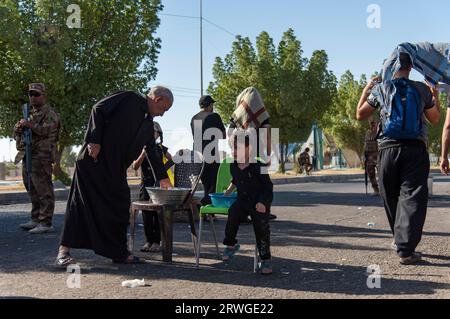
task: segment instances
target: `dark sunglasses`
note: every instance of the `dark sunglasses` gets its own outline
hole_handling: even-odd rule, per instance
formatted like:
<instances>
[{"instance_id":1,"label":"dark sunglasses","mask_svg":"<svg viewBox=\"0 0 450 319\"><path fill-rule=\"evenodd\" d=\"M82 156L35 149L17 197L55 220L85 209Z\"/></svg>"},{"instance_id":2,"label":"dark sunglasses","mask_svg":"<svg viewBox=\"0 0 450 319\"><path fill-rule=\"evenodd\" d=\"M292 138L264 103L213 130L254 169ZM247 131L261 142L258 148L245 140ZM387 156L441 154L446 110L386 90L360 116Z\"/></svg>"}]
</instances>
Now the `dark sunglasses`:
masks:
<instances>
[{"instance_id":1,"label":"dark sunglasses","mask_svg":"<svg viewBox=\"0 0 450 319\"><path fill-rule=\"evenodd\" d=\"M43 95L37 92L29 92L29 96L32 97L41 97L39 96Z\"/></svg>"}]
</instances>

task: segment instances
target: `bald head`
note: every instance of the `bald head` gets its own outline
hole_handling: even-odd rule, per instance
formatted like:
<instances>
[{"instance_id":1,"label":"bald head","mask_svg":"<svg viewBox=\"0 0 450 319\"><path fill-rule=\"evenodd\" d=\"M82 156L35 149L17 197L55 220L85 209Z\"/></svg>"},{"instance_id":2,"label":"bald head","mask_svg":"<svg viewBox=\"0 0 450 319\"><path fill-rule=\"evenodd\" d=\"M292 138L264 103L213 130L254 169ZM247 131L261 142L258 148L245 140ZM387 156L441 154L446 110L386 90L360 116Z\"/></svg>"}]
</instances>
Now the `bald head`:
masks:
<instances>
[{"instance_id":1,"label":"bald head","mask_svg":"<svg viewBox=\"0 0 450 319\"><path fill-rule=\"evenodd\" d=\"M149 97L154 97L154 98L158 97L162 97L166 99L171 103L173 104L174 100L174 98L173 94L170 89L167 88L162 86L156 86L152 88L148 94Z\"/></svg>"},{"instance_id":2,"label":"bald head","mask_svg":"<svg viewBox=\"0 0 450 319\"><path fill-rule=\"evenodd\" d=\"M150 91L147 97L149 112L150 115L154 117L159 116L163 116L165 112L167 112L171 107L174 101L174 97L172 92L168 88L161 86L154 86Z\"/></svg>"}]
</instances>

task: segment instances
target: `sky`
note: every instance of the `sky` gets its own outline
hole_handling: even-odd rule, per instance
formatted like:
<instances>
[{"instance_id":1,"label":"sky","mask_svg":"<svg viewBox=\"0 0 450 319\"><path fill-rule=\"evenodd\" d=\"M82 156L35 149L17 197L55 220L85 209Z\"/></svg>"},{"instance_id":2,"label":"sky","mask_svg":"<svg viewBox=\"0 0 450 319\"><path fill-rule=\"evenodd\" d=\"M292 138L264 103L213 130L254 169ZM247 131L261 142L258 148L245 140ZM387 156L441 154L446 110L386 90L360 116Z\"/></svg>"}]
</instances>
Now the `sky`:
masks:
<instances>
[{"instance_id":1,"label":"sky","mask_svg":"<svg viewBox=\"0 0 450 319\"><path fill-rule=\"evenodd\" d=\"M450 12L450 1L446 0L425 1L385 0L257 0L203 0L203 17L216 25L205 21L203 25L204 71L204 85L205 89L212 80L212 67L216 56L223 57L230 52L235 35L247 36L254 42L259 33L266 30L277 44L286 30L293 28L297 37L301 41L305 57L310 57L314 50L325 50L329 56L329 67L339 78L346 70L350 70L357 78L362 74L370 75L380 70L383 60L388 57L399 43L427 41L432 42L450 42L450 29L448 25L448 12ZM165 132L166 143L172 151L191 146L191 140L189 126L191 117L199 111L198 102L200 95L200 20L192 17L199 17L200 0L163 0L164 9L160 14L161 22L157 34L163 42L157 65L158 75L149 85L159 84L167 86L173 90L175 97L173 108L162 118L157 119ZM9 159L15 155L15 146L8 140L0 140L0 161ZM369 5L377 5L380 10L380 28L368 28L367 20L374 12L368 12Z\"/></svg>"}]
</instances>

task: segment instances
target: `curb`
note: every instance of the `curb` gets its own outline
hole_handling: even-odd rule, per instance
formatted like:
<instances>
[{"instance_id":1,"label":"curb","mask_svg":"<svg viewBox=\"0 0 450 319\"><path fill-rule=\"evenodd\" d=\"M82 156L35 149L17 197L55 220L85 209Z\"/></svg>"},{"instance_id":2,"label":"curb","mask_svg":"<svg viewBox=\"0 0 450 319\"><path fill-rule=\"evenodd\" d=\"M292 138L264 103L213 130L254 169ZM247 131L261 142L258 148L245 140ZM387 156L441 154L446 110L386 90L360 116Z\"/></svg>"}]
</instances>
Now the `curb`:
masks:
<instances>
[{"instance_id":1,"label":"curb","mask_svg":"<svg viewBox=\"0 0 450 319\"><path fill-rule=\"evenodd\" d=\"M11 193L0 193L0 205L8 205L17 204L28 203L31 201L27 192L13 192ZM55 192L55 201L63 201L67 200L69 193L70 189L55 189L54 194Z\"/></svg>"},{"instance_id":2,"label":"curb","mask_svg":"<svg viewBox=\"0 0 450 319\"><path fill-rule=\"evenodd\" d=\"M333 183L346 182L351 180L360 179L364 179L365 175L363 174L352 174L348 175L336 175L314 176L293 177L291 178L276 178L272 179L273 184L276 185L303 184L306 183Z\"/></svg>"},{"instance_id":3,"label":"curb","mask_svg":"<svg viewBox=\"0 0 450 319\"><path fill-rule=\"evenodd\" d=\"M356 179L364 178L364 174L353 174L349 175L337 175L315 176L309 176L286 178L276 178L272 179L273 184L276 185L302 184L307 183L336 183L348 181ZM9 193L0 193L0 205L9 205L16 204L29 203L30 199L27 192L13 192ZM69 188L63 189L59 188L55 190L55 200L59 201L63 201L67 200L70 190ZM130 185L131 190L135 189L139 186L135 185Z\"/></svg>"}]
</instances>

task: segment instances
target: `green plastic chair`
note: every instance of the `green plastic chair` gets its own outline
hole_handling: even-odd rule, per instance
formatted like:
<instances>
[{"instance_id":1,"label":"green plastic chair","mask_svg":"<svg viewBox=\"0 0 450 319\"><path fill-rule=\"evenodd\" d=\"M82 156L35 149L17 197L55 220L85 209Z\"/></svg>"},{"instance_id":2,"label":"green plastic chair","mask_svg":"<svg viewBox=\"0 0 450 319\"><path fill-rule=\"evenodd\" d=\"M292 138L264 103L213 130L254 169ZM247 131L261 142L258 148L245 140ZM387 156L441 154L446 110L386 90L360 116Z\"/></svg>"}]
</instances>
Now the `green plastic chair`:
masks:
<instances>
[{"instance_id":1,"label":"green plastic chair","mask_svg":"<svg viewBox=\"0 0 450 319\"><path fill-rule=\"evenodd\" d=\"M228 216L228 208L215 207L212 205L208 205L206 206L202 206L200 210L199 227L198 239L196 259L196 268L199 268L200 253L201 245L201 239L203 224L203 218L205 215L209 219L215 243L217 255L218 260L221 260L221 256L217 239L217 235L212 215L217 215ZM220 164L218 172L216 186L216 193L224 193L228 188L232 180L230 169L231 164L235 160L232 158L227 158ZM254 271L256 273L258 265L258 253L256 245L255 246Z\"/></svg>"}]
</instances>

